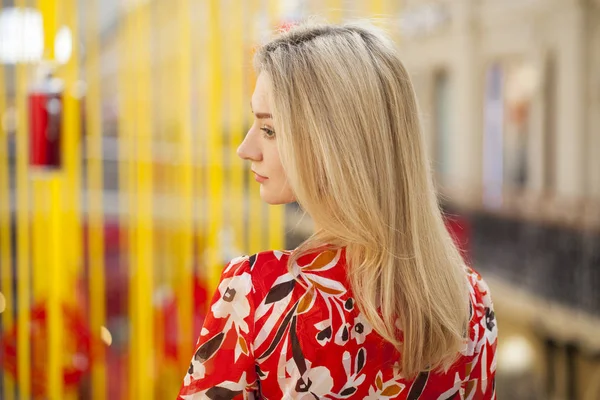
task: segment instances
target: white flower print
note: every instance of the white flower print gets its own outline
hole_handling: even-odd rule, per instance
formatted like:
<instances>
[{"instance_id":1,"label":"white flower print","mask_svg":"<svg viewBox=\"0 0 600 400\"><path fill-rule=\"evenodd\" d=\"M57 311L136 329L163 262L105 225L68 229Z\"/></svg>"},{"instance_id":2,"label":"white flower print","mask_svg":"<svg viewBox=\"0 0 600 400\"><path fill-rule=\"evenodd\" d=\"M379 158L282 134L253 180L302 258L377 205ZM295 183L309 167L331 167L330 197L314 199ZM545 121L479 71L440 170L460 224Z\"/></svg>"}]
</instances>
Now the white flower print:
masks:
<instances>
[{"instance_id":1,"label":"white flower print","mask_svg":"<svg viewBox=\"0 0 600 400\"><path fill-rule=\"evenodd\" d=\"M347 380L339 394L340 397L345 398L351 398L355 393L358 388L366 379L366 374L361 374L366 364L366 355L367 353L365 348L361 348L357 353L354 362L354 369L352 369L352 357L349 351L345 351L342 358L342 362L347 379Z\"/></svg>"},{"instance_id":2,"label":"white flower print","mask_svg":"<svg viewBox=\"0 0 600 400\"><path fill-rule=\"evenodd\" d=\"M235 258L234 258L228 263L223 272L224 273L226 273L230 271L230 269L235 268L239 268L241 264L249 259L250 258L246 255L242 256L239 256Z\"/></svg>"},{"instance_id":3,"label":"white flower print","mask_svg":"<svg viewBox=\"0 0 600 400\"><path fill-rule=\"evenodd\" d=\"M366 341L366 336L372 332L372 327L361 312L357 317L355 317L353 326L351 332L351 338L356 340L358 344L362 344Z\"/></svg>"},{"instance_id":4,"label":"white flower print","mask_svg":"<svg viewBox=\"0 0 600 400\"><path fill-rule=\"evenodd\" d=\"M333 381L329 369L322 366L309 369L306 375L306 383L305 383L307 392L296 398L300 399L306 398L313 399L315 394L318 397L326 395L330 393L333 387ZM300 389L302 390L302 385L300 385Z\"/></svg>"},{"instance_id":5,"label":"white flower print","mask_svg":"<svg viewBox=\"0 0 600 400\"><path fill-rule=\"evenodd\" d=\"M291 374L291 378L286 379L285 384L281 386L284 391L284 395L283 399L312 400L330 394L333 387L333 379L328 368L323 366L318 366L311 369L309 360L307 361L308 369L303 377L298 377L299 373L295 369L295 365L291 359L286 368ZM294 369L293 373L290 369Z\"/></svg>"},{"instance_id":6,"label":"white flower print","mask_svg":"<svg viewBox=\"0 0 600 400\"><path fill-rule=\"evenodd\" d=\"M211 310L215 318L231 318L231 321L243 332L248 332L248 326L244 319L250 314L250 305L247 296L252 289L252 282L250 273L244 272L243 274L234 276L223 280L219 285L218 289L222 297L212 305Z\"/></svg>"},{"instance_id":7,"label":"white flower print","mask_svg":"<svg viewBox=\"0 0 600 400\"><path fill-rule=\"evenodd\" d=\"M209 398L228 398L233 394L242 393L245 398L253 398L253 395L249 394L249 392L245 392L249 385L246 376L246 372L243 372L238 382L228 381L222 381L219 385L208 390L206 390L190 395L182 395L181 398L185 400L197 400Z\"/></svg>"},{"instance_id":8,"label":"white flower print","mask_svg":"<svg viewBox=\"0 0 600 400\"><path fill-rule=\"evenodd\" d=\"M203 379L205 375L205 367L203 363L198 360L194 357L189 368L187 373L184 379L184 386L189 386L193 378L194 380Z\"/></svg>"},{"instance_id":9,"label":"white flower print","mask_svg":"<svg viewBox=\"0 0 600 400\"><path fill-rule=\"evenodd\" d=\"M345 323L340 326L340 327L336 333L334 341L337 345L342 346L347 343L350 337L349 332L351 328L349 323Z\"/></svg>"},{"instance_id":10,"label":"white flower print","mask_svg":"<svg viewBox=\"0 0 600 400\"><path fill-rule=\"evenodd\" d=\"M313 326L318 330L316 337L317 342L322 346L324 346L331 341L332 335L332 329L330 320L326 320L317 323Z\"/></svg>"}]
</instances>

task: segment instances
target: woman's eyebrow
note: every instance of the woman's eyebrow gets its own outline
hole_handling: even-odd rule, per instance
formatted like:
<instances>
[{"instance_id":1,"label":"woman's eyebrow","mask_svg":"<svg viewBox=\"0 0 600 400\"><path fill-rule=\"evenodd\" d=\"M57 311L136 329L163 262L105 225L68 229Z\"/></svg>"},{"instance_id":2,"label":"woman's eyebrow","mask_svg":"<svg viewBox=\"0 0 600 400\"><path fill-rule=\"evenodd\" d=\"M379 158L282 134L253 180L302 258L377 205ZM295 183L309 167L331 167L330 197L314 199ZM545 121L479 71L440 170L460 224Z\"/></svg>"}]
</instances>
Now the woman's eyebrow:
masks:
<instances>
[{"instance_id":1,"label":"woman's eyebrow","mask_svg":"<svg viewBox=\"0 0 600 400\"><path fill-rule=\"evenodd\" d=\"M259 113L254 113L251 101L250 103L250 107L253 113L257 119L272 119L272 114L268 113L264 113L258 112Z\"/></svg>"}]
</instances>

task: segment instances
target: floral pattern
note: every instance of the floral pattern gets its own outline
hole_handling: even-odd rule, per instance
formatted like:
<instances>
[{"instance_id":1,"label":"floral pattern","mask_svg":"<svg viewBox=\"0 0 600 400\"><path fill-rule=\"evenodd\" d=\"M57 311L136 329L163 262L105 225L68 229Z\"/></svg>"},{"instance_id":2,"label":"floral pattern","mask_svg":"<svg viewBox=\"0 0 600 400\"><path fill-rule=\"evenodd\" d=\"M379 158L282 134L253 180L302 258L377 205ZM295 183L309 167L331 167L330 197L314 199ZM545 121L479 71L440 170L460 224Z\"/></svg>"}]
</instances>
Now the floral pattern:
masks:
<instances>
[{"instance_id":1,"label":"floral pattern","mask_svg":"<svg viewBox=\"0 0 600 400\"><path fill-rule=\"evenodd\" d=\"M471 315L468 338L460 358L447 373L424 372L412 380L404 378L399 370L399 353L376 333L356 305L345 274L345 250L323 249L302 257L287 271L289 252L271 251L232 260L225 268L198 340L195 352L179 393L179 399L336 399L358 398L373 399L431 399L436 400L457 399L480 400L495 399L495 357L497 338L497 326L488 287L479 274L469 268L464 273L470 285Z\"/></svg>"}]
</instances>

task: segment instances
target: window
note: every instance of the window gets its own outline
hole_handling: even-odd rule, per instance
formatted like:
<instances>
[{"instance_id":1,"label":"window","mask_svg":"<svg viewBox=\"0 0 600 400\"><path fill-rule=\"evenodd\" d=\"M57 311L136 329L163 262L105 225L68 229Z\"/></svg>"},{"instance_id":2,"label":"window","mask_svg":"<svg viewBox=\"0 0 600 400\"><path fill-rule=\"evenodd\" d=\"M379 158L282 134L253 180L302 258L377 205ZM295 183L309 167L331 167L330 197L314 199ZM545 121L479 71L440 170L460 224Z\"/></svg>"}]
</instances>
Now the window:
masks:
<instances>
[{"instance_id":1,"label":"window","mask_svg":"<svg viewBox=\"0 0 600 400\"><path fill-rule=\"evenodd\" d=\"M556 149L556 126L557 122L556 118L557 110L556 104L557 102L556 61L553 55L547 57L544 85L544 121L543 144L543 190L547 193L552 193L555 187L556 173L555 169Z\"/></svg>"},{"instance_id":2,"label":"window","mask_svg":"<svg viewBox=\"0 0 600 400\"><path fill-rule=\"evenodd\" d=\"M502 206L503 168L503 136L504 114L503 88L504 82L504 72L502 68L499 64L493 64L487 69L486 76L484 102L483 175L483 205L490 208L496 208Z\"/></svg>"},{"instance_id":3,"label":"window","mask_svg":"<svg viewBox=\"0 0 600 400\"><path fill-rule=\"evenodd\" d=\"M451 132L450 91L450 80L447 71L440 71L435 75L434 90L434 158L435 168L439 182L443 184L446 176L449 172L449 160L448 158Z\"/></svg>"}]
</instances>

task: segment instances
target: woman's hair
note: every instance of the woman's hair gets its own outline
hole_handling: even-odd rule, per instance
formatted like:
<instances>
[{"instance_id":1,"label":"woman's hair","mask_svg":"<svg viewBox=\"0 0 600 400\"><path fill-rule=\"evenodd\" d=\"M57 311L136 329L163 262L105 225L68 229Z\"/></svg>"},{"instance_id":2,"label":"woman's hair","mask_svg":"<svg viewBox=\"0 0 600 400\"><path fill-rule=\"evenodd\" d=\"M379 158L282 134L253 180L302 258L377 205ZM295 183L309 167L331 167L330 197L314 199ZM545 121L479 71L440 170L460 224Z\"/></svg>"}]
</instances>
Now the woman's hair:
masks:
<instances>
[{"instance_id":1,"label":"woman's hair","mask_svg":"<svg viewBox=\"0 0 600 400\"><path fill-rule=\"evenodd\" d=\"M375 27L353 24L335 25L310 23L296 26L257 49L254 68L268 77L272 85L271 102L277 141L284 169L299 204L314 220L318 230L293 253L288 266L290 270L298 258L324 245L346 248L347 271L351 287L359 308L376 331L399 350L403 375L411 377L425 370L445 370L456 360L464 344L469 315L468 290L464 263L445 226L437 200L424 147L416 99L410 79L392 42Z\"/></svg>"}]
</instances>

